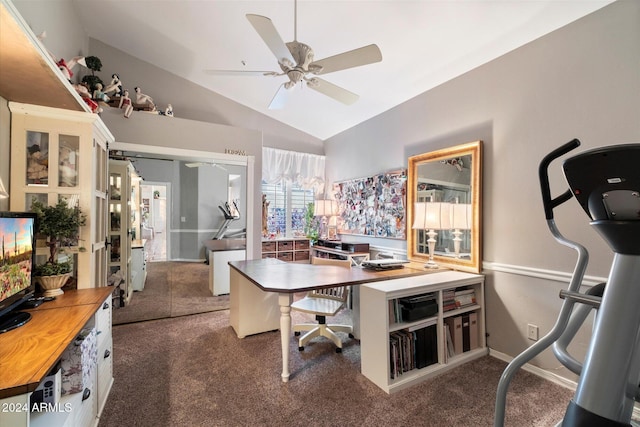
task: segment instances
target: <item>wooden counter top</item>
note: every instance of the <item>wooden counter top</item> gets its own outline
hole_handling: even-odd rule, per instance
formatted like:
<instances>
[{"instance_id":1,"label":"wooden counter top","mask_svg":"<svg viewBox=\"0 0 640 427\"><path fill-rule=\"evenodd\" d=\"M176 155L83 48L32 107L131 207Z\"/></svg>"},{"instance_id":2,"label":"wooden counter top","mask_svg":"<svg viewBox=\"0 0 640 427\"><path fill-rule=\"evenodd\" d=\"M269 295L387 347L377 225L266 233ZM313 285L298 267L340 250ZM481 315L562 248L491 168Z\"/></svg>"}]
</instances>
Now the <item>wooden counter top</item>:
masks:
<instances>
[{"instance_id":1,"label":"wooden counter top","mask_svg":"<svg viewBox=\"0 0 640 427\"><path fill-rule=\"evenodd\" d=\"M236 239L228 239L206 240L202 242L209 251L221 251L242 250L246 249L246 239L242 238Z\"/></svg>"},{"instance_id":2,"label":"wooden counter top","mask_svg":"<svg viewBox=\"0 0 640 427\"><path fill-rule=\"evenodd\" d=\"M110 286L100 288L66 291L64 295L58 296L55 301L46 302L34 309L28 310L32 315L31 320L22 326L0 335L0 399L33 391L58 360L64 351L100 307L113 290Z\"/></svg>"},{"instance_id":3,"label":"wooden counter top","mask_svg":"<svg viewBox=\"0 0 640 427\"><path fill-rule=\"evenodd\" d=\"M306 291L340 285L356 285L373 282L427 274L444 271L440 269L426 269L420 264L410 264L401 269L381 271L373 271L357 267L349 269L337 266L290 263L271 258L257 260L239 261L230 261L229 265L253 283L263 291L283 293L290 293Z\"/></svg>"}]
</instances>

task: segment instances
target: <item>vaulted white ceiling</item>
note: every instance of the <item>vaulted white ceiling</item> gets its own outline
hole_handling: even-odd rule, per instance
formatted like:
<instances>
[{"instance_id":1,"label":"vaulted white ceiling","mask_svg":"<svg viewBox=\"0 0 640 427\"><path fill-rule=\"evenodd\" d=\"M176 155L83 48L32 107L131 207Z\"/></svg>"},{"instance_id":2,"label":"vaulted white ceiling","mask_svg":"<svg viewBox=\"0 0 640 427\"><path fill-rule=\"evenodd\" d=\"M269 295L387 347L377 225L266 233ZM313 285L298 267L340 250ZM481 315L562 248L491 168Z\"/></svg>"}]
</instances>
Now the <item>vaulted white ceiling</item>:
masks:
<instances>
[{"instance_id":1,"label":"vaulted white ceiling","mask_svg":"<svg viewBox=\"0 0 640 427\"><path fill-rule=\"evenodd\" d=\"M610 0L300 0L297 6L297 40L314 48L316 60L374 43L378 45L382 53L382 62L323 75L324 79L359 95L359 101L348 106L300 85L294 88L285 107L279 110L269 110L268 105L281 84L288 80L285 76L216 76L205 73L207 69L279 70L276 59L246 18L248 13L270 17L284 42L294 40L294 0L127 0L76 0L78 11L89 36L298 129L323 140L394 107L432 88L567 24L608 4Z\"/></svg>"}]
</instances>

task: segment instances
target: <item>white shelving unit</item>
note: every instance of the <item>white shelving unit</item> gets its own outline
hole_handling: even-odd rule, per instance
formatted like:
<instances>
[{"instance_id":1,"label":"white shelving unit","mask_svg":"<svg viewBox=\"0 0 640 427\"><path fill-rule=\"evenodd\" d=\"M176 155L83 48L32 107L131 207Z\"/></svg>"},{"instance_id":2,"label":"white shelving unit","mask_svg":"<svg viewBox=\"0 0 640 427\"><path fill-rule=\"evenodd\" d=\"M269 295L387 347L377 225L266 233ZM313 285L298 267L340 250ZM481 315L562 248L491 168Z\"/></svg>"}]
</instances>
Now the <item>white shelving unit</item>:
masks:
<instances>
[{"instance_id":1,"label":"white shelving unit","mask_svg":"<svg viewBox=\"0 0 640 427\"><path fill-rule=\"evenodd\" d=\"M10 209L14 211L29 211L34 198L51 206L63 198L71 206L78 206L86 216L86 225L80 228L79 246L66 250L67 254L73 257L74 273L78 288L86 288L106 286L106 221L107 203L106 198L107 146L114 138L96 114L10 102L9 107L12 113L11 126L11 188Z\"/></svg>"},{"instance_id":2,"label":"white shelving unit","mask_svg":"<svg viewBox=\"0 0 640 427\"><path fill-rule=\"evenodd\" d=\"M487 354L484 314L484 276L456 271L444 271L431 274L373 283L360 286L360 329L361 351L361 373L386 392L392 393L418 383L452 368ZM391 377L390 334L396 331L435 324L437 337L437 361L429 366L408 371L392 379ZM444 327L446 318L451 318L472 312L477 313L477 348L449 357L447 353ZM412 322L395 323L389 308L389 302L395 299L434 292L439 310L435 315ZM458 288L474 288L477 303L462 308L443 312L443 291Z\"/></svg>"},{"instance_id":3,"label":"white shelving unit","mask_svg":"<svg viewBox=\"0 0 640 427\"><path fill-rule=\"evenodd\" d=\"M289 262L296 262L309 263L310 248L310 241L306 238L283 238L274 240L268 239L262 240L262 258L276 258L282 261Z\"/></svg>"}]
</instances>

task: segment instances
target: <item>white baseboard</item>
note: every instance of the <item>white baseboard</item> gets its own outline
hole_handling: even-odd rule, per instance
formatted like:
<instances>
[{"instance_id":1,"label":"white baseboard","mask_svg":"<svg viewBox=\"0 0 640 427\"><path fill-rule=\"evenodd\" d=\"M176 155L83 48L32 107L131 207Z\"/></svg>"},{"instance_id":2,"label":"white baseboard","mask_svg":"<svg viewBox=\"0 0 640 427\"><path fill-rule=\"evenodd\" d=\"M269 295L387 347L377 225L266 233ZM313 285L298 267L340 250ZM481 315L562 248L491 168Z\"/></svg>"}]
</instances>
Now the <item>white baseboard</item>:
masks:
<instances>
[{"instance_id":1,"label":"white baseboard","mask_svg":"<svg viewBox=\"0 0 640 427\"><path fill-rule=\"evenodd\" d=\"M521 369L531 373L551 382L573 391L575 391L577 387L577 383L562 377L554 373L532 365L527 363ZM489 349L489 355L505 362L510 363L514 358L510 356L492 349ZM637 403L635 404L632 416L634 420L640 420L640 408Z\"/></svg>"}]
</instances>

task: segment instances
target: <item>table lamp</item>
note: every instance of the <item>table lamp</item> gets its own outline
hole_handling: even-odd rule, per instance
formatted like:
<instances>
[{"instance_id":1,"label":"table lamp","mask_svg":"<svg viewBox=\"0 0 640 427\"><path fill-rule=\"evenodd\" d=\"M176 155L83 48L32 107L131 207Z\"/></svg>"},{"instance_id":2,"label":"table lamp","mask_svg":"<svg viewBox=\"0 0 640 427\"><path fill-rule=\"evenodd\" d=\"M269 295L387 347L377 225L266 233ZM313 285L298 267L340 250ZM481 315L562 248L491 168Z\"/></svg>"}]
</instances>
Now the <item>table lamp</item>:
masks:
<instances>
[{"instance_id":1,"label":"table lamp","mask_svg":"<svg viewBox=\"0 0 640 427\"><path fill-rule=\"evenodd\" d=\"M455 257L460 259L460 250L462 230L466 230L471 229L472 217L471 208L471 204L451 204L451 227L455 230L453 231L454 239L453 237L454 245Z\"/></svg>"},{"instance_id":2,"label":"table lamp","mask_svg":"<svg viewBox=\"0 0 640 427\"><path fill-rule=\"evenodd\" d=\"M326 199L323 199L314 201L314 216L321 216L319 239L326 240L328 237L328 221L327 217L329 217L337 215L338 206L336 200Z\"/></svg>"},{"instance_id":3,"label":"table lamp","mask_svg":"<svg viewBox=\"0 0 640 427\"><path fill-rule=\"evenodd\" d=\"M427 241L429 254L429 260L424 266L428 268L438 268L438 264L433 259L435 248L437 234L434 230L451 229L451 204L442 202L417 202L414 209L415 217L412 229L420 229L427 230L427 236L429 237Z\"/></svg>"}]
</instances>

